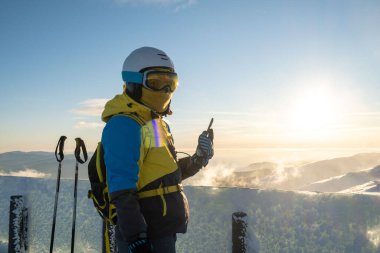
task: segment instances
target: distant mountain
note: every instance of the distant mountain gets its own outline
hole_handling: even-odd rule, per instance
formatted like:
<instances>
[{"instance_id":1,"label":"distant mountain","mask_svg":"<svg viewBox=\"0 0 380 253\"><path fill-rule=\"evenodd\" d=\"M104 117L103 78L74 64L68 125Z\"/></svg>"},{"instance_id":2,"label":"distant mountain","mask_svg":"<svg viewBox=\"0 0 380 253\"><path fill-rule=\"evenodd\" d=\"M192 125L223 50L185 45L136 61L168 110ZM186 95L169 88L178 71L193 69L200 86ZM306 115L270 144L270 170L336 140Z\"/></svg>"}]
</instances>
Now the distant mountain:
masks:
<instances>
[{"instance_id":1,"label":"distant mountain","mask_svg":"<svg viewBox=\"0 0 380 253\"><path fill-rule=\"evenodd\" d=\"M373 167L374 168L357 172L352 172L342 175L334 177L328 179L313 183L307 186L301 188L301 190L323 192L342 192L355 193L371 191L375 191L378 187L379 182L380 178L380 166Z\"/></svg>"},{"instance_id":2,"label":"distant mountain","mask_svg":"<svg viewBox=\"0 0 380 253\"><path fill-rule=\"evenodd\" d=\"M247 167L234 172L224 177L217 177L214 179L215 185L220 186L256 187L257 188L289 190L300 190L309 185L319 181L329 179L333 177L344 175L348 173L360 171L372 168L380 164L380 153L365 153L348 157L344 157L320 161L299 166L285 167L283 165L274 163L258 163L252 164Z\"/></svg>"},{"instance_id":3,"label":"distant mountain","mask_svg":"<svg viewBox=\"0 0 380 253\"><path fill-rule=\"evenodd\" d=\"M6 175L25 176L36 175L36 177L56 178L58 167L58 163L56 160L54 153L48 152L27 152L13 151L15 152L0 153L0 175ZM75 158L73 154L66 154L62 163L62 178L74 178L74 170L76 162ZM84 179L88 178L87 173L87 163L79 166L79 178ZM89 158L93 155L89 153Z\"/></svg>"},{"instance_id":4,"label":"distant mountain","mask_svg":"<svg viewBox=\"0 0 380 253\"><path fill-rule=\"evenodd\" d=\"M346 174L352 172L356 172L369 169L374 167L380 164L380 153L364 153L348 157L344 157L321 161L309 164L296 169L297 172L295 177L289 180L282 182L278 184L278 188L285 189L299 189L308 185L315 182Z\"/></svg>"}]
</instances>

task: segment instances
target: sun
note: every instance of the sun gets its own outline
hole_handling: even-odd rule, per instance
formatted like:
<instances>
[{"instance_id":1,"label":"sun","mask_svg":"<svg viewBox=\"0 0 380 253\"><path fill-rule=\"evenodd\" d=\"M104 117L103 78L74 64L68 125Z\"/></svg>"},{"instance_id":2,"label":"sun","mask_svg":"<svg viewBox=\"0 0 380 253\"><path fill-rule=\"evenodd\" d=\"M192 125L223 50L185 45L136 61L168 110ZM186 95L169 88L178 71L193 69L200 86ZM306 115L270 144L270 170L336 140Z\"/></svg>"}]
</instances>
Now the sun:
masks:
<instances>
[{"instance_id":1,"label":"sun","mask_svg":"<svg viewBox=\"0 0 380 253\"><path fill-rule=\"evenodd\" d=\"M291 101L286 121L289 128L293 130L315 132L325 131L332 128L338 124L341 107L341 103L339 97L328 90L324 89L310 89L301 92Z\"/></svg>"}]
</instances>

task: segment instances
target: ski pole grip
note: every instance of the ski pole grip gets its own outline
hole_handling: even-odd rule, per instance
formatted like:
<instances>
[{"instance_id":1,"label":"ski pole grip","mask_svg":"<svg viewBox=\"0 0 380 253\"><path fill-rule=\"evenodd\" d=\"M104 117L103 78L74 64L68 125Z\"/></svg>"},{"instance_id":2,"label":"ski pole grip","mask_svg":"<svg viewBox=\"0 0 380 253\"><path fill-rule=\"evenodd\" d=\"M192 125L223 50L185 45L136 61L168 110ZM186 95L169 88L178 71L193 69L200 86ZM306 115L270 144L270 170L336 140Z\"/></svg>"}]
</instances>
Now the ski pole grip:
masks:
<instances>
[{"instance_id":1,"label":"ski pole grip","mask_svg":"<svg viewBox=\"0 0 380 253\"><path fill-rule=\"evenodd\" d=\"M61 162L64 158L63 150L64 148L64 143L67 138L66 136L61 136L57 144L55 151L55 156L58 162ZM58 150L58 154L57 152Z\"/></svg>"},{"instance_id":2,"label":"ski pole grip","mask_svg":"<svg viewBox=\"0 0 380 253\"><path fill-rule=\"evenodd\" d=\"M86 148L84 142L81 138L76 138L75 141L76 141L75 156L77 161L82 164L86 162L88 158ZM82 151L84 158L84 160L82 160L80 156L81 152Z\"/></svg>"}]
</instances>

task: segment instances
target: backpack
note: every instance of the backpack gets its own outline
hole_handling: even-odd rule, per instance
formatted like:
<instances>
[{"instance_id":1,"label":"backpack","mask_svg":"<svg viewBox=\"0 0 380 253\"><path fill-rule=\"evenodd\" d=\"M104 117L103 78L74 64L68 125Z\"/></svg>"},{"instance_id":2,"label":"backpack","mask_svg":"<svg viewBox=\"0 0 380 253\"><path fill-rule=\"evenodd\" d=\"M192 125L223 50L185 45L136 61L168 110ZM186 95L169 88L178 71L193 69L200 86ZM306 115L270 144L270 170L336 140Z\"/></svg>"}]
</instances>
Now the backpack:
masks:
<instances>
[{"instance_id":1,"label":"backpack","mask_svg":"<svg viewBox=\"0 0 380 253\"><path fill-rule=\"evenodd\" d=\"M117 219L116 208L110 201L110 197L108 189L107 180L106 166L104 160L104 153L103 146L101 142L99 142L94 154L91 158L88 165L88 174L91 188L88 192L88 198L92 199L94 205L99 214L105 222L115 225L117 224ZM121 115L128 117L136 121L140 125L142 126L146 123L135 114Z\"/></svg>"},{"instance_id":2,"label":"backpack","mask_svg":"<svg viewBox=\"0 0 380 253\"><path fill-rule=\"evenodd\" d=\"M91 188L88 192L88 198L92 199L94 205L100 216L106 221L116 226L117 221L116 208L110 201L110 199L106 177L106 167L104 161L104 155L103 146L101 142L99 142L95 152L91 158L88 165L88 174Z\"/></svg>"}]
</instances>

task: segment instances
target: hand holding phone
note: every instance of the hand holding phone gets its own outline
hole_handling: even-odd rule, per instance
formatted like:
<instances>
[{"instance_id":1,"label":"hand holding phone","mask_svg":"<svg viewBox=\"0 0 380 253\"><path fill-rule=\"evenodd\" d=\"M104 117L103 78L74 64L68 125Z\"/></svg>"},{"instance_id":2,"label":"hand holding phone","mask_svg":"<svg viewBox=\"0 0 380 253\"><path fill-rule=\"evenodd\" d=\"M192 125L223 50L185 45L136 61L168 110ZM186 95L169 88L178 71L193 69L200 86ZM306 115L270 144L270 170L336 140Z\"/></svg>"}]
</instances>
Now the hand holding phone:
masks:
<instances>
[{"instance_id":1,"label":"hand holding phone","mask_svg":"<svg viewBox=\"0 0 380 253\"><path fill-rule=\"evenodd\" d=\"M213 118L212 118L207 129L208 130L203 131L201 135L199 136L198 141L198 145L196 151L196 157L197 155L196 161L203 166L207 165L209 160L213 157L214 153L213 144L213 139L214 137L213 130L211 127L213 123Z\"/></svg>"},{"instance_id":2,"label":"hand holding phone","mask_svg":"<svg viewBox=\"0 0 380 253\"><path fill-rule=\"evenodd\" d=\"M213 123L214 119L215 118L211 118L209 125L206 131L205 131L207 134L207 136L212 142L214 137L213 130L211 127Z\"/></svg>"}]
</instances>

